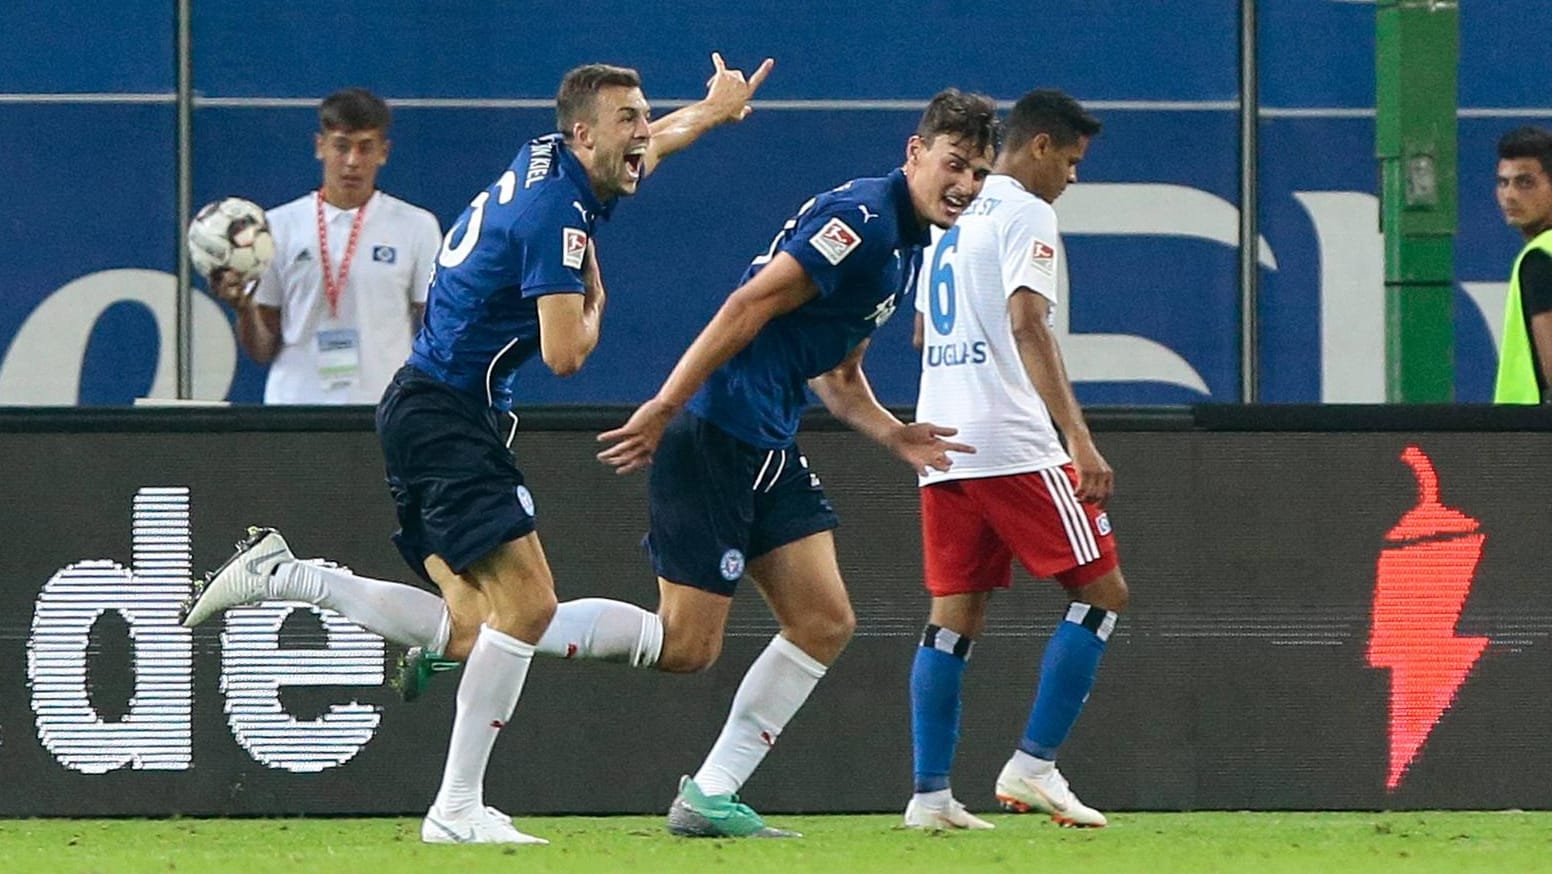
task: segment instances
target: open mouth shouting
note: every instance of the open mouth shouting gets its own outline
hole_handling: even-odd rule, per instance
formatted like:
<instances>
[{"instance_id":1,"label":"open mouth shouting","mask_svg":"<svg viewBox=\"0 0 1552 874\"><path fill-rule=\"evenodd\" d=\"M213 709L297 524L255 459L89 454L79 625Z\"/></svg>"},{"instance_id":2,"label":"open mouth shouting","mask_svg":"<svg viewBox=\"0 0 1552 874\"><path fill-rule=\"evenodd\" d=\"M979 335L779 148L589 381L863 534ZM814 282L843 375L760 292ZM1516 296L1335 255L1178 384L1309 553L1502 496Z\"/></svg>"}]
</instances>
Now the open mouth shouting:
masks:
<instances>
[{"instance_id":1,"label":"open mouth shouting","mask_svg":"<svg viewBox=\"0 0 1552 874\"><path fill-rule=\"evenodd\" d=\"M625 170L627 181L636 182L640 180L644 166L645 155L647 151L647 144L643 143L629 148L624 157Z\"/></svg>"}]
</instances>

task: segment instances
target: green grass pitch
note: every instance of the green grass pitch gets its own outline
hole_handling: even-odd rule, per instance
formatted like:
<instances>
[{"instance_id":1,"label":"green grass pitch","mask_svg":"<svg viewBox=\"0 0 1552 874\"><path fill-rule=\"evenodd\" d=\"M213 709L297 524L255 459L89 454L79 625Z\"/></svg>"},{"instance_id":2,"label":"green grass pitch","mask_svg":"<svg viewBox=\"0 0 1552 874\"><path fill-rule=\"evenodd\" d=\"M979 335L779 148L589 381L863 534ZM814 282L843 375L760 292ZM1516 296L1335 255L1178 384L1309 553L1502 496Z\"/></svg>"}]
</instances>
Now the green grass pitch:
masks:
<instances>
[{"instance_id":1,"label":"green grass pitch","mask_svg":"<svg viewBox=\"0 0 1552 874\"><path fill-rule=\"evenodd\" d=\"M898 816L772 816L770 822L805 832L800 840L689 840L666 835L660 817L525 817L516 824L553 842L548 847L429 846L419 843L417 819L348 819L0 820L0 871L99 874L126 872L302 872L385 874L578 872L780 874L864 872L1144 872L1443 872L1552 870L1552 812L1429 812L1421 813L1205 813L1116 815L1108 830L1063 830L1037 816L991 815L996 831L923 834L898 828Z\"/></svg>"}]
</instances>

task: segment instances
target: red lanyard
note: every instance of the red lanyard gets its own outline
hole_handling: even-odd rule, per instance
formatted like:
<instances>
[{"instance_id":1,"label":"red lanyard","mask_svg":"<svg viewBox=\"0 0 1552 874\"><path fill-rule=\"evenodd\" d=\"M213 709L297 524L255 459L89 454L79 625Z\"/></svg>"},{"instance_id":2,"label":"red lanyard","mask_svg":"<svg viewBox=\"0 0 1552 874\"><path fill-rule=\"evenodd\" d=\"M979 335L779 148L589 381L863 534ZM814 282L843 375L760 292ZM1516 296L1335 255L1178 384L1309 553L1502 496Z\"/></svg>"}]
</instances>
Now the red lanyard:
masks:
<instances>
[{"instance_id":1,"label":"red lanyard","mask_svg":"<svg viewBox=\"0 0 1552 874\"><path fill-rule=\"evenodd\" d=\"M338 317L338 303L344 289L363 223L366 209L366 202L357 209L337 278L332 270L325 219L323 194L320 188L316 193L315 203L321 265L324 283L324 289L332 317Z\"/></svg>"}]
</instances>

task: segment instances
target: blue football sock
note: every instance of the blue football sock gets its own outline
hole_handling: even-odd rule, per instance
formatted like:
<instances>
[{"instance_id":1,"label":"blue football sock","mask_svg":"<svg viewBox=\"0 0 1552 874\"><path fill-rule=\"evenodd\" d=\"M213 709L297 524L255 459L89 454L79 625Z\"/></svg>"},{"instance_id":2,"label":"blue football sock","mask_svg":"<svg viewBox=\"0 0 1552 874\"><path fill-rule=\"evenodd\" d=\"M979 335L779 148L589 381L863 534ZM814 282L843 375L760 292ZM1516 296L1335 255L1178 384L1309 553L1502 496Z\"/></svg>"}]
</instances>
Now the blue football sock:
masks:
<instances>
[{"instance_id":1,"label":"blue football sock","mask_svg":"<svg viewBox=\"0 0 1552 874\"><path fill-rule=\"evenodd\" d=\"M911 674L912 725L914 753L914 788L917 793L941 791L950 788L949 776L959 736L962 679L973 641L950 630L929 623L924 632L922 642L916 653Z\"/></svg>"},{"instance_id":2,"label":"blue football sock","mask_svg":"<svg viewBox=\"0 0 1552 874\"><path fill-rule=\"evenodd\" d=\"M1118 614L1081 603L1073 603L1045 648L1037 694L1019 749L1037 758L1053 761L1079 715L1094 683L1098 667Z\"/></svg>"}]
</instances>

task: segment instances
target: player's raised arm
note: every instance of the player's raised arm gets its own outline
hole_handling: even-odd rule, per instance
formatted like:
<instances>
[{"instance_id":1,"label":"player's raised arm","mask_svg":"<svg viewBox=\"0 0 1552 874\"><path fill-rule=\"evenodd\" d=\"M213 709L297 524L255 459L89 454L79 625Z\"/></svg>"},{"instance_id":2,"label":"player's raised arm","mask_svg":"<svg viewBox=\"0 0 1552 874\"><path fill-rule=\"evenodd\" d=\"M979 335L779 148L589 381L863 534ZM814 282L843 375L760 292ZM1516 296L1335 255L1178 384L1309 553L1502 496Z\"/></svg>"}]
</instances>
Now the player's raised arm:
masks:
<instances>
[{"instance_id":1,"label":"player's raised arm","mask_svg":"<svg viewBox=\"0 0 1552 874\"><path fill-rule=\"evenodd\" d=\"M643 174L650 173L662 159L687 147L710 129L724 123L740 121L753 111L749 101L768 75L775 61L768 57L747 79L742 71L727 68L719 52L711 55L714 71L708 82L706 97L651 123L652 140L644 162Z\"/></svg>"},{"instance_id":2,"label":"player's raised arm","mask_svg":"<svg viewBox=\"0 0 1552 874\"><path fill-rule=\"evenodd\" d=\"M616 468L618 473L628 473L647 466L666 425L714 371L742 351L771 319L793 310L817 296L818 290L797 260L786 253L779 253L765 268L732 293L680 359L654 398L641 405L623 427L598 435L598 441L613 444L596 455L599 460Z\"/></svg>"},{"instance_id":3,"label":"player's raised arm","mask_svg":"<svg viewBox=\"0 0 1552 874\"><path fill-rule=\"evenodd\" d=\"M879 403L860 364L871 340L864 339L836 368L808 381L808 385L830 412L850 427L888 448L920 473L929 467L946 472L953 464L947 452L974 453L974 448L968 445L943 440L956 434L956 429L922 422L906 425Z\"/></svg>"}]
</instances>

